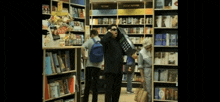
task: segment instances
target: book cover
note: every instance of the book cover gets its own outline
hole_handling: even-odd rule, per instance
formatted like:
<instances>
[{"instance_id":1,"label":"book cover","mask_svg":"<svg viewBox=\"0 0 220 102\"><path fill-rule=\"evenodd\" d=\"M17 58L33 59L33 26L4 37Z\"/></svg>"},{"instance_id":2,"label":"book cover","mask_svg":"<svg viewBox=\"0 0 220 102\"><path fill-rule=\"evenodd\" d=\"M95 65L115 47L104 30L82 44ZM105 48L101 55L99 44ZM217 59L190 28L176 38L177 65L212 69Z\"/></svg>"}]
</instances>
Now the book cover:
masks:
<instances>
[{"instance_id":1,"label":"book cover","mask_svg":"<svg viewBox=\"0 0 220 102\"><path fill-rule=\"evenodd\" d=\"M178 26L178 15L171 15L171 22L172 26L170 27L177 28Z\"/></svg>"},{"instance_id":2,"label":"book cover","mask_svg":"<svg viewBox=\"0 0 220 102\"><path fill-rule=\"evenodd\" d=\"M164 5L164 9L171 9L172 7L172 0L165 0Z\"/></svg>"},{"instance_id":3,"label":"book cover","mask_svg":"<svg viewBox=\"0 0 220 102\"><path fill-rule=\"evenodd\" d=\"M60 89L59 84L56 80L54 83L55 83L55 88L54 86L55 90L55 98L59 97L60 95Z\"/></svg>"},{"instance_id":4,"label":"book cover","mask_svg":"<svg viewBox=\"0 0 220 102\"><path fill-rule=\"evenodd\" d=\"M144 32L144 28L142 27L140 27L140 31L139 34L143 34Z\"/></svg>"},{"instance_id":5,"label":"book cover","mask_svg":"<svg viewBox=\"0 0 220 102\"><path fill-rule=\"evenodd\" d=\"M176 46L176 35L178 34L170 34L170 46Z\"/></svg>"},{"instance_id":6,"label":"book cover","mask_svg":"<svg viewBox=\"0 0 220 102\"><path fill-rule=\"evenodd\" d=\"M167 65L168 65L168 61L169 53L167 52L165 52L165 57L164 64Z\"/></svg>"},{"instance_id":7,"label":"book cover","mask_svg":"<svg viewBox=\"0 0 220 102\"><path fill-rule=\"evenodd\" d=\"M169 88L170 98L169 100L173 100L173 88Z\"/></svg>"},{"instance_id":8,"label":"book cover","mask_svg":"<svg viewBox=\"0 0 220 102\"><path fill-rule=\"evenodd\" d=\"M175 54L176 56L175 52L169 52L168 63L169 64L175 64Z\"/></svg>"},{"instance_id":9,"label":"book cover","mask_svg":"<svg viewBox=\"0 0 220 102\"><path fill-rule=\"evenodd\" d=\"M155 4L156 7L154 8L159 9L163 9L164 7L164 0L156 0L156 6Z\"/></svg>"},{"instance_id":10,"label":"book cover","mask_svg":"<svg viewBox=\"0 0 220 102\"><path fill-rule=\"evenodd\" d=\"M178 0L172 0L172 9L178 9Z\"/></svg>"},{"instance_id":11,"label":"book cover","mask_svg":"<svg viewBox=\"0 0 220 102\"><path fill-rule=\"evenodd\" d=\"M45 70L46 68L45 72L47 76L48 75L52 74L52 71L50 57L48 55L45 59Z\"/></svg>"},{"instance_id":12,"label":"book cover","mask_svg":"<svg viewBox=\"0 0 220 102\"><path fill-rule=\"evenodd\" d=\"M165 93L165 100L170 100L171 99L170 88L166 88Z\"/></svg>"},{"instance_id":13,"label":"book cover","mask_svg":"<svg viewBox=\"0 0 220 102\"><path fill-rule=\"evenodd\" d=\"M155 52L155 54L154 59L155 57L154 61L155 59L155 64L160 64L161 63L160 58L161 60L161 52Z\"/></svg>"},{"instance_id":14,"label":"book cover","mask_svg":"<svg viewBox=\"0 0 220 102\"><path fill-rule=\"evenodd\" d=\"M154 81L159 81L158 77L159 79L159 77L158 73L159 75L159 70L157 68L154 72Z\"/></svg>"},{"instance_id":15,"label":"book cover","mask_svg":"<svg viewBox=\"0 0 220 102\"><path fill-rule=\"evenodd\" d=\"M144 24L144 18L140 18L140 24Z\"/></svg>"},{"instance_id":16,"label":"book cover","mask_svg":"<svg viewBox=\"0 0 220 102\"><path fill-rule=\"evenodd\" d=\"M67 71L66 70L62 57L62 55L61 51L58 51L58 55L57 58L58 56L58 61L61 67L61 72Z\"/></svg>"},{"instance_id":17,"label":"book cover","mask_svg":"<svg viewBox=\"0 0 220 102\"><path fill-rule=\"evenodd\" d=\"M65 94L64 92L63 81L61 80L57 80L58 84L59 82L59 87L60 91L59 89L60 95L61 96Z\"/></svg>"},{"instance_id":18,"label":"book cover","mask_svg":"<svg viewBox=\"0 0 220 102\"><path fill-rule=\"evenodd\" d=\"M159 88L159 99L161 100L165 100L165 92L166 88Z\"/></svg>"},{"instance_id":19,"label":"book cover","mask_svg":"<svg viewBox=\"0 0 220 102\"><path fill-rule=\"evenodd\" d=\"M159 15L155 17L155 27L162 27L162 15Z\"/></svg>"},{"instance_id":20,"label":"book cover","mask_svg":"<svg viewBox=\"0 0 220 102\"><path fill-rule=\"evenodd\" d=\"M85 30L84 23L85 22L80 22L81 31L84 31Z\"/></svg>"},{"instance_id":21,"label":"book cover","mask_svg":"<svg viewBox=\"0 0 220 102\"><path fill-rule=\"evenodd\" d=\"M49 83L50 96L50 98L55 98L56 97L55 88L55 83Z\"/></svg>"},{"instance_id":22,"label":"book cover","mask_svg":"<svg viewBox=\"0 0 220 102\"><path fill-rule=\"evenodd\" d=\"M108 23L108 18L103 18L103 24L108 24L109 22Z\"/></svg>"},{"instance_id":23,"label":"book cover","mask_svg":"<svg viewBox=\"0 0 220 102\"><path fill-rule=\"evenodd\" d=\"M165 52L161 52L161 64L164 65L165 65Z\"/></svg>"},{"instance_id":24,"label":"book cover","mask_svg":"<svg viewBox=\"0 0 220 102\"><path fill-rule=\"evenodd\" d=\"M167 39L166 36L167 38L167 34L165 33L163 34L162 35L162 46L166 46L167 42L166 43Z\"/></svg>"},{"instance_id":25,"label":"book cover","mask_svg":"<svg viewBox=\"0 0 220 102\"><path fill-rule=\"evenodd\" d=\"M72 76L68 78L68 83L69 91L70 93L74 93L75 92L75 88L74 90L75 86L74 88L75 82L74 83L75 79L75 76Z\"/></svg>"},{"instance_id":26,"label":"book cover","mask_svg":"<svg viewBox=\"0 0 220 102\"><path fill-rule=\"evenodd\" d=\"M162 34L156 34L155 37L155 46L161 46L162 44Z\"/></svg>"},{"instance_id":27,"label":"book cover","mask_svg":"<svg viewBox=\"0 0 220 102\"><path fill-rule=\"evenodd\" d=\"M177 74L177 69L168 69L168 80L167 81L171 82L175 82L176 81L176 77L178 73Z\"/></svg>"},{"instance_id":28,"label":"book cover","mask_svg":"<svg viewBox=\"0 0 220 102\"><path fill-rule=\"evenodd\" d=\"M174 88L173 91L173 100L178 100L178 88Z\"/></svg>"},{"instance_id":29,"label":"book cover","mask_svg":"<svg viewBox=\"0 0 220 102\"><path fill-rule=\"evenodd\" d=\"M162 15L162 18L161 27L167 27L165 25L166 15Z\"/></svg>"},{"instance_id":30,"label":"book cover","mask_svg":"<svg viewBox=\"0 0 220 102\"><path fill-rule=\"evenodd\" d=\"M50 59L51 63L52 73L56 73L56 70L54 64L55 66L53 59L52 52L47 53L49 54Z\"/></svg>"},{"instance_id":31,"label":"book cover","mask_svg":"<svg viewBox=\"0 0 220 102\"><path fill-rule=\"evenodd\" d=\"M163 15L162 20L162 27L171 27L170 23L171 21L170 22L171 18L170 17L172 16L169 15Z\"/></svg>"},{"instance_id":32,"label":"book cover","mask_svg":"<svg viewBox=\"0 0 220 102\"><path fill-rule=\"evenodd\" d=\"M155 98L153 99L159 99L159 87L155 87L155 93L154 91L155 95Z\"/></svg>"},{"instance_id":33,"label":"book cover","mask_svg":"<svg viewBox=\"0 0 220 102\"><path fill-rule=\"evenodd\" d=\"M160 69L160 81L167 81L168 71L165 69Z\"/></svg>"},{"instance_id":34,"label":"book cover","mask_svg":"<svg viewBox=\"0 0 220 102\"><path fill-rule=\"evenodd\" d=\"M64 87L63 85L64 91L65 94L69 94L70 92L69 91L68 80L69 79L65 78L63 80L64 85L63 83Z\"/></svg>"},{"instance_id":35,"label":"book cover","mask_svg":"<svg viewBox=\"0 0 220 102\"><path fill-rule=\"evenodd\" d=\"M81 8L77 8L78 12L76 13L78 13L78 17L81 18Z\"/></svg>"},{"instance_id":36,"label":"book cover","mask_svg":"<svg viewBox=\"0 0 220 102\"><path fill-rule=\"evenodd\" d=\"M74 7L74 11L73 15L74 13L74 18L79 18L78 10L79 9Z\"/></svg>"},{"instance_id":37,"label":"book cover","mask_svg":"<svg viewBox=\"0 0 220 102\"><path fill-rule=\"evenodd\" d=\"M122 24L127 24L126 19L127 18L122 18Z\"/></svg>"},{"instance_id":38,"label":"book cover","mask_svg":"<svg viewBox=\"0 0 220 102\"><path fill-rule=\"evenodd\" d=\"M166 46L170 46L170 34L168 33L166 33Z\"/></svg>"},{"instance_id":39,"label":"book cover","mask_svg":"<svg viewBox=\"0 0 220 102\"><path fill-rule=\"evenodd\" d=\"M85 18L86 14L85 13L85 9L82 9L83 14L83 18Z\"/></svg>"},{"instance_id":40,"label":"book cover","mask_svg":"<svg viewBox=\"0 0 220 102\"><path fill-rule=\"evenodd\" d=\"M50 98L49 92L50 93L49 89L48 85L49 86L46 75L45 77L45 83L44 81L45 85L45 92L44 97L45 95L44 99L46 100Z\"/></svg>"},{"instance_id":41,"label":"book cover","mask_svg":"<svg viewBox=\"0 0 220 102\"><path fill-rule=\"evenodd\" d=\"M104 24L102 22L102 18L98 18L98 24Z\"/></svg>"},{"instance_id":42,"label":"book cover","mask_svg":"<svg viewBox=\"0 0 220 102\"><path fill-rule=\"evenodd\" d=\"M66 67L67 71L70 71L70 58L69 51L65 51L65 58L66 62L65 60L66 64Z\"/></svg>"}]
</instances>

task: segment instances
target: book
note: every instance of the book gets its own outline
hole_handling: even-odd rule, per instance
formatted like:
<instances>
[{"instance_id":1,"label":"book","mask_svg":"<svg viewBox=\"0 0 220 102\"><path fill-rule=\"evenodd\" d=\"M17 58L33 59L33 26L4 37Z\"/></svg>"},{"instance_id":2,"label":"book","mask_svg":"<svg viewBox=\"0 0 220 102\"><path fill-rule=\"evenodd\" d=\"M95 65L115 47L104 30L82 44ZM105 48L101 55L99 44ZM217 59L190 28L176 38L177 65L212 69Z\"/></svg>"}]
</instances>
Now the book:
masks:
<instances>
[{"instance_id":1,"label":"book","mask_svg":"<svg viewBox=\"0 0 220 102\"><path fill-rule=\"evenodd\" d=\"M48 75L52 74L51 62L50 57L51 56L47 56L45 59L45 74Z\"/></svg>"},{"instance_id":2,"label":"book","mask_svg":"<svg viewBox=\"0 0 220 102\"><path fill-rule=\"evenodd\" d=\"M50 94L48 93L50 93L49 86L46 75L45 77L45 83L44 81L45 87L45 92L44 97L45 95L44 99L46 100L50 98Z\"/></svg>"},{"instance_id":3,"label":"book","mask_svg":"<svg viewBox=\"0 0 220 102\"><path fill-rule=\"evenodd\" d=\"M67 71L70 71L70 57L69 53L71 53L69 51L65 51L65 57L66 67Z\"/></svg>"},{"instance_id":4,"label":"book","mask_svg":"<svg viewBox=\"0 0 220 102\"><path fill-rule=\"evenodd\" d=\"M169 70L164 69L160 69L160 81L167 81L168 71Z\"/></svg>"},{"instance_id":5,"label":"book","mask_svg":"<svg viewBox=\"0 0 220 102\"><path fill-rule=\"evenodd\" d=\"M173 100L178 100L178 88L174 88L173 91Z\"/></svg>"},{"instance_id":6,"label":"book","mask_svg":"<svg viewBox=\"0 0 220 102\"><path fill-rule=\"evenodd\" d=\"M49 83L49 88L50 98L55 98L56 94L55 95L55 90L54 86L55 88L55 83Z\"/></svg>"},{"instance_id":7,"label":"book","mask_svg":"<svg viewBox=\"0 0 220 102\"><path fill-rule=\"evenodd\" d=\"M169 52L168 63L169 64L175 64L175 54L176 56L175 52Z\"/></svg>"},{"instance_id":8,"label":"book","mask_svg":"<svg viewBox=\"0 0 220 102\"><path fill-rule=\"evenodd\" d=\"M169 43L170 46L176 46L176 35L178 34L170 34L170 38Z\"/></svg>"},{"instance_id":9,"label":"book","mask_svg":"<svg viewBox=\"0 0 220 102\"><path fill-rule=\"evenodd\" d=\"M159 99L159 87L155 87L155 95L154 99Z\"/></svg>"},{"instance_id":10,"label":"book","mask_svg":"<svg viewBox=\"0 0 220 102\"><path fill-rule=\"evenodd\" d=\"M171 27L171 22L170 24L171 20L171 16L169 15L163 15L162 20L162 27Z\"/></svg>"},{"instance_id":11,"label":"book","mask_svg":"<svg viewBox=\"0 0 220 102\"><path fill-rule=\"evenodd\" d=\"M154 55L155 61L154 60L155 64L160 64L161 62L161 52L155 52L155 57Z\"/></svg>"},{"instance_id":12,"label":"book","mask_svg":"<svg viewBox=\"0 0 220 102\"><path fill-rule=\"evenodd\" d=\"M178 27L178 15L171 15L171 22L172 26L170 26L175 28Z\"/></svg>"},{"instance_id":13,"label":"book","mask_svg":"<svg viewBox=\"0 0 220 102\"><path fill-rule=\"evenodd\" d=\"M166 81L171 82L176 82L176 77L178 74L177 69L168 69L168 80Z\"/></svg>"},{"instance_id":14,"label":"book","mask_svg":"<svg viewBox=\"0 0 220 102\"><path fill-rule=\"evenodd\" d=\"M159 99L161 100L165 100L165 92L166 88L161 88L163 87L159 88Z\"/></svg>"},{"instance_id":15,"label":"book","mask_svg":"<svg viewBox=\"0 0 220 102\"><path fill-rule=\"evenodd\" d=\"M178 33L176 36L176 46L178 46Z\"/></svg>"},{"instance_id":16,"label":"book","mask_svg":"<svg viewBox=\"0 0 220 102\"><path fill-rule=\"evenodd\" d=\"M157 68L154 72L154 81L159 81L159 78L158 80L159 76L159 70Z\"/></svg>"},{"instance_id":17,"label":"book","mask_svg":"<svg viewBox=\"0 0 220 102\"><path fill-rule=\"evenodd\" d=\"M166 88L165 93L165 100L170 100L171 99L170 92L170 88Z\"/></svg>"},{"instance_id":18,"label":"book","mask_svg":"<svg viewBox=\"0 0 220 102\"><path fill-rule=\"evenodd\" d=\"M162 27L162 15L159 15L155 17L155 27Z\"/></svg>"},{"instance_id":19,"label":"book","mask_svg":"<svg viewBox=\"0 0 220 102\"><path fill-rule=\"evenodd\" d=\"M162 34L156 34L155 37L155 46L161 46L162 44Z\"/></svg>"},{"instance_id":20,"label":"book","mask_svg":"<svg viewBox=\"0 0 220 102\"><path fill-rule=\"evenodd\" d=\"M163 9L164 7L164 0L156 0L156 7L154 8L159 9Z\"/></svg>"},{"instance_id":21,"label":"book","mask_svg":"<svg viewBox=\"0 0 220 102\"><path fill-rule=\"evenodd\" d=\"M168 63L169 53L167 52L165 52L165 57L164 64L167 65L168 65Z\"/></svg>"},{"instance_id":22,"label":"book","mask_svg":"<svg viewBox=\"0 0 220 102\"><path fill-rule=\"evenodd\" d=\"M122 24L127 24L126 19L127 18L122 18Z\"/></svg>"},{"instance_id":23,"label":"book","mask_svg":"<svg viewBox=\"0 0 220 102\"><path fill-rule=\"evenodd\" d=\"M142 27L140 27L140 31L139 34L143 34L144 32L144 28Z\"/></svg>"},{"instance_id":24,"label":"book","mask_svg":"<svg viewBox=\"0 0 220 102\"><path fill-rule=\"evenodd\" d=\"M74 15L75 13L74 18L79 18L78 8L75 8L74 6Z\"/></svg>"},{"instance_id":25,"label":"book","mask_svg":"<svg viewBox=\"0 0 220 102\"><path fill-rule=\"evenodd\" d=\"M145 34L151 34L151 30L150 32L151 28L152 27L145 27Z\"/></svg>"},{"instance_id":26,"label":"book","mask_svg":"<svg viewBox=\"0 0 220 102\"><path fill-rule=\"evenodd\" d=\"M48 54L50 58L51 65L52 71L52 73L56 73L56 69L55 68L53 59L52 52L48 52Z\"/></svg>"},{"instance_id":27,"label":"book","mask_svg":"<svg viewBox=\"0 0 220 102\"><path fill-rule=\"evenodd\" d=\"M161 63L159 64L165 65L165 52L161 52Z\"/></svg>"},{"instance_id":28,"label":"book","mask_svg":"<svg viewBox=\"0 0 220 102\"><path fill-rule=\"evenodd\" d=\"M72 76L68 78L68 81L69 93L74 93L75 91L75 86L74 88L75 84L75 79L76 81L75 76Z\"/></svg>"},{"instance_id":29,"label":"book","mask_svg":"<svg viewBox=\"0 0 220 102\"><path fill-rule=\"evenodd\" d=\"M58 51L58 56L57 54L59 65L60 63L61 72L67 71L66 70L64 63L64 60L63 62L61 51Z\"/></svg>"},{"instance_id":30,"label":"book","mask_svg":"<svg viewBox=\"0 0 220 102\"><path fill-rule=\"evenodd\" d=\"M172 7L172 0L165 0L164 5L164 9L171 9Z\"/></svg>"},{"instance_id":31,"label":"book","mask_svg":"<svg viewBox=\"0 0 220 102\"><path fill-rule=\"evenodd\" d=\"M172 9L178 9L178 0L172 0Z\"/></svg>"},{"instance_id":32,"label":"book","mask_svg":"<svg viewBox=\"0 0 220 102\"><path fill-rule=\"evenodd\" d=\"M173 100L173 88L169 88L170 97L169 100Z\"/></svg>"},{"instance_id":33,"label":"book","mask_svg":"<svg viewBox=\"0 0 220 102\"><path fill-rule=\"evenodd\" d=\"M65 94L69 94L69 89L68 82L67 78L64 78L63 80L63 84L64 92Z\"/></svg>"},{"instance_id":34,"label":"book","mask_svg":"<svg viewBox=\"0 0 220 102\"><path fill-rule=\"evenodd\" d=\"M53 82L55 83L55 87L54 85L55 91L55 98L60 97L58 96L62 96L60 94L60 90L59 83L57 81Z\"/></svg>"},{"instance_id":35,"label":"book","mask_svg":"<svg viewBox=\"0 0 220 102\"><path fill-rule=\"evenodd\" d=\"M103 24L109 24L109 22L108 18L103 18Z\"/></svg>"},{"instance_id":36,"label":"book","mask_svg":"<svg viewBox=\"0 0 220 102\"><path fill-rule=\"evenodd\" d=\"M64 92L63 81L61 80L57 80L58 84L59 82L59 87L60 91L59 89L60 95L61 96L65 94Z\"/></svg>"}]
</instances>

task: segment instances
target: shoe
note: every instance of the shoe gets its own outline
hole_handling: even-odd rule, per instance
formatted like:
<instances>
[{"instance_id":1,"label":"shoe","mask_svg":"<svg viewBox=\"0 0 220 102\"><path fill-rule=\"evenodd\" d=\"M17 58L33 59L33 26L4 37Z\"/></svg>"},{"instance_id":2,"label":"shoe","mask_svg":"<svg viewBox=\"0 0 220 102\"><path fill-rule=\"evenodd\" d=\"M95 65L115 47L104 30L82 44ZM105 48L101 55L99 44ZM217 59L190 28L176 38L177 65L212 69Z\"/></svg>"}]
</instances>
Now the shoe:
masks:
<instances>
[{"instance_id":1,"label":"shoe","mask_svg":"<svg viewBox=\"0 0 220 102\"><path fill-rule=\"evenodd\" d=\"M131 91L127 91L127 94L133 94L135 92Z\"/></svg>"}]
</instances>

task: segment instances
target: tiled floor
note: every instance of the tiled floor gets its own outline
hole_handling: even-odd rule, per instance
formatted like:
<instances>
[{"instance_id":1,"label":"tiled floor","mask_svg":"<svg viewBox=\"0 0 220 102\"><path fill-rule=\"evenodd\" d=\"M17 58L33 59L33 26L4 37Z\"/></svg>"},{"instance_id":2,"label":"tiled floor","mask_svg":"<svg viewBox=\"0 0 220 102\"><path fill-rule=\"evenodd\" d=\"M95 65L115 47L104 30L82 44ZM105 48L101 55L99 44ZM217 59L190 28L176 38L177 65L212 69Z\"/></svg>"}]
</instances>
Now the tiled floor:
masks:
<instances>
[{"instance_id":1,"label":"tiled floor","mask_svg":"<svg viewBox=\"0 0 220 102\"><path fill-rule=\"evenodd\" d=\"M134 100L135 94L127 94L126 92L126 88L122 88L121 90L121 94L120 97L119 102L136 102ZM98 97L98 102L105 102L105 99L104 101L105 95L103 94L99 94ZM92 102L92 94L90 94L89 97L89 102ZM133 91L136 92L136 88L133 88Z\"/></svg>"}]
</instances>

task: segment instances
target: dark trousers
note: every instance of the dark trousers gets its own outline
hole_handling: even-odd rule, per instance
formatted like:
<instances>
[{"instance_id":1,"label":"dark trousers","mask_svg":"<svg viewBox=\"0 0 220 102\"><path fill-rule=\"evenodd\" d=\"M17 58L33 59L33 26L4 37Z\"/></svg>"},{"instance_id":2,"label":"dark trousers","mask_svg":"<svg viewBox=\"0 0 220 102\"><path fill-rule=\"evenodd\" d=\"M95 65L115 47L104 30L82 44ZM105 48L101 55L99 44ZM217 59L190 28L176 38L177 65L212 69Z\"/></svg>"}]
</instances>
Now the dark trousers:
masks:
<instances>
[{"instance_id":1,"label":"dark trousers","mask_svg":"<svg viewBox=\"0 0 220 102\"><path fill-rule=\"evenodd\" d=\"M106 84L105 100L105 102L118 102L119 100L121 89L122 78L122 74L118 74L108 73L109 74L105 74Z\"/></svg>"},{"instance_id":2,"label":"dark trousers","mask_svg":"<svg viewBox=\"0 0 220 102\"><path fill-rule=\"evenodd\" d=\"M86 81L84 93L84 97L83 102L88 102L90 87L90 86L92 87L93 95L92 102L97 102L98 95L97 88L97 82L99 78L99 76L100 68L92 67L86 67L86 74L85 72L86 76Z\"/></svg>"}]
</instances>

